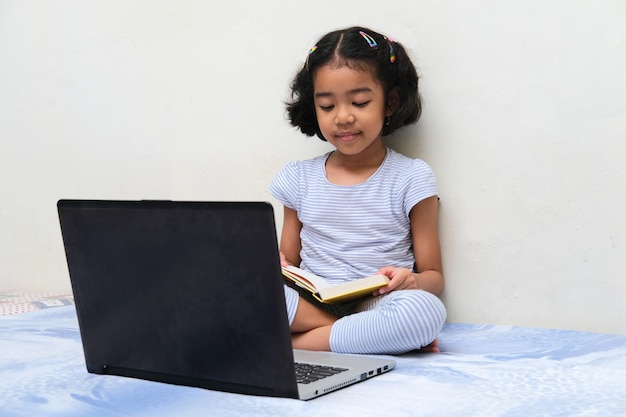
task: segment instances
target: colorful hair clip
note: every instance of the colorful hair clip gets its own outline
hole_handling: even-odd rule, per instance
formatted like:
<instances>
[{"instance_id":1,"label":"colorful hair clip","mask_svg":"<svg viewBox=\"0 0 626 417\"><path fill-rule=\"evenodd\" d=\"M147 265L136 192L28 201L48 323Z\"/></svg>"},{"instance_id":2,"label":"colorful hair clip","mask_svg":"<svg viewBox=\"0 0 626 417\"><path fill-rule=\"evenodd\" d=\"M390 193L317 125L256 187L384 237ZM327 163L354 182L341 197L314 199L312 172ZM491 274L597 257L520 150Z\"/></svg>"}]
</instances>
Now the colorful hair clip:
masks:
<instances>
[{"instance_id":1,"label":"colorful hair clip","mask_svg":"<svg viewBox=\"0 0 626 417\"><path fill-rule=\"evenodd\" d=\"M363 31L359 31L359 34L366 40L368 44L371 48L375 48L378 46L376 41L368 34Z\"/></svg>"},{"instance_id":2,"label":"colorful hair clip","mask_svg":"<svg viewBox=\"0 0 626 417\"><path fill-rule=\"evenodd\" d=\"M394 40L392 38L386 37L384 38L388 41L390 50L390 62L393 63L396 61L396 57L393 45Z\"/></svg>"},{"instance_id":3,"label":"colorful hair clip","mask_svg":"<svg viewBox=\"0 0 626 417\"><path fill-rule=\"evenodd\" d=\"M310 55L314 53L317 49L317 45L314 45L309 51L307 55L306 61L305 63L305 67L307 70L308 72L309 68L309 59Z\"/></svg>"}]
</instances>

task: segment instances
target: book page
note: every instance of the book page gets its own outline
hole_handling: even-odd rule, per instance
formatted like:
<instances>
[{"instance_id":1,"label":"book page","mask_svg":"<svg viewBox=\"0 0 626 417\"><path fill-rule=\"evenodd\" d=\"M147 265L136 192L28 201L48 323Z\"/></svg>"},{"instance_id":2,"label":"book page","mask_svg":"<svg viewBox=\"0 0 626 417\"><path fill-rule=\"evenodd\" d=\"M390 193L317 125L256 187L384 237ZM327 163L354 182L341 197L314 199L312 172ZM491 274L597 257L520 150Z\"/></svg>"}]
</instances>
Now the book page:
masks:
<instances>
[{"instance_id":1,"label":"book page","mask_svg":"<svg viewBox=\"0 0 626 417\"><path fill-rule=\"evenodd\" d=\"M328 287L319 291L321 298L326 302L331 302L342 301L357 298L363 296L370 295L377 289L388 284L389 280L386 276L380 274L367 277L337 285Z\"/></svg>"},{"instance_id":2,"label":"book page","mask_svg":"<svg viewBox=\"0 0 626 417\"><path fill-rule=\"evenodd\" d=\"M286 272L294 276L302 278L306 281L311 284L311 286L319 292L321 289L329 287L330 285L327 281L320 277L312 273L291 265L283 268Z\"/></svg>"}]
</instances>

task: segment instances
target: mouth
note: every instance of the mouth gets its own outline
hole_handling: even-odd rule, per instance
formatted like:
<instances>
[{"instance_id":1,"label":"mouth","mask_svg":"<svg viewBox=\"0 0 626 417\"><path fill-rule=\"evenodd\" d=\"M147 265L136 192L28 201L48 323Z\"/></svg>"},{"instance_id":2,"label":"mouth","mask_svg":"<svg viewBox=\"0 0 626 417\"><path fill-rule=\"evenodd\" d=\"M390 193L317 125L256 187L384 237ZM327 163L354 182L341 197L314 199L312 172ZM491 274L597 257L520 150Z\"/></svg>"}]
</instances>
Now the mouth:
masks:
<instances>
[{"instance_id":1,"label":"mouth","mask_svg":"<svg viewBox=\"0 0 626 417\"><path fill-rule=\"evenodd\" d=\"M343 142L349 142L353 141L359 136L359 132L343 132L335 134L336 138Z\"/></svg>"}]
</instances>

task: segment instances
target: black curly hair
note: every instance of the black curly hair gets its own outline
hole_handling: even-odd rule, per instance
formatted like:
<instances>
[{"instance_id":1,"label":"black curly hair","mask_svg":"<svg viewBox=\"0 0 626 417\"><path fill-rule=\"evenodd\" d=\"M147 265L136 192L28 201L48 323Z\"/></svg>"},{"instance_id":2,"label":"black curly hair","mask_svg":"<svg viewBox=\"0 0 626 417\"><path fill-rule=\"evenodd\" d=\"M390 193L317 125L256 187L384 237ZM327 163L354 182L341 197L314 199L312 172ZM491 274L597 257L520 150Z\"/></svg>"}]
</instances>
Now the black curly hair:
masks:
<instances>
[{"instance_id":1,"label":"black curly hair","mask_svg":"<svg viewBox=\"0 0 626 417\"><path fill-rule=\"evenodd\" d=\"M346 66L353 69L374 72L374 76L381 82L387 101L392 91L397 93L397 108L383 127L382 136L388 135L400 128L417 122L421 114L421 102L418 89L418 77L415 67L401 44L370 29L362 27L352 27L334 31L323 36L311 50L306 61L291 83L291 101L286 103L288 116L291 124L308 136L316 135L325 141L318 124L315 110L313 76L317 68L330 63L340 66Z\"/></svg>"}]
</instances>

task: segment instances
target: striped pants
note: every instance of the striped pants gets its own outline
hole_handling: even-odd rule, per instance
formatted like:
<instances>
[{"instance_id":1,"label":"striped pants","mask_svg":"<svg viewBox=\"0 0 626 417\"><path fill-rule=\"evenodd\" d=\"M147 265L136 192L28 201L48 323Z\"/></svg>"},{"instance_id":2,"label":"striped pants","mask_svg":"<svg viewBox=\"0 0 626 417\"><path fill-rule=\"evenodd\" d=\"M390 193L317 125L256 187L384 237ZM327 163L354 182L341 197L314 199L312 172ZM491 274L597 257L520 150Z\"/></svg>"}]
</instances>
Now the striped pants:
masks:
<instances>
[{"instance_id":1,"label":"striped pants","mask_svg":"<svg viewBox=\"0 0 626 417\"><path fill-rule=\"evenodd\" d=\"M446 310L439 298L432 294L421 290L400 290L391 292L382 296L367 298L358 305L355 313L340 318L333 324L330 337L330 344L332 352L345 353L372 354L399 354L418 349L432 343L439 333L446 319ZM293 322L297 310L299 299L298 292L285 285L285 294L289 323Z\"/></svg>"}]
</instances>

